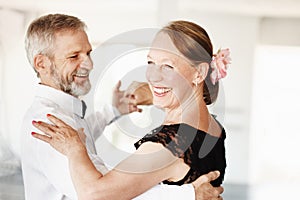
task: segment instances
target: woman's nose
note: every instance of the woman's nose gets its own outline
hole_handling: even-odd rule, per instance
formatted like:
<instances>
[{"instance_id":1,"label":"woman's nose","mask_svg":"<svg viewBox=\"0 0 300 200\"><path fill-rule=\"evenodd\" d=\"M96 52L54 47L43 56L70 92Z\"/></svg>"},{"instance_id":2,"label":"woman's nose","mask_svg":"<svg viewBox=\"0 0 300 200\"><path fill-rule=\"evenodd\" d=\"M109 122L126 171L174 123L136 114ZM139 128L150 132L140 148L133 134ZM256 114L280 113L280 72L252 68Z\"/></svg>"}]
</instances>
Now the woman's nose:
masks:
<instances>
[{"instance_id":1,"label":"woman's nose","mask_svg":"<svg viewBox=\"0 0 300 200\"><path fill-rule=\"evenodd\" d=\"M150 66L148 66L147 69L146 73L146 77L149 82L158 82L162 80L163 78L162 74L161 69L159 66L155 65L156 66L152 65Z\"/></svg>"}]
</instances>

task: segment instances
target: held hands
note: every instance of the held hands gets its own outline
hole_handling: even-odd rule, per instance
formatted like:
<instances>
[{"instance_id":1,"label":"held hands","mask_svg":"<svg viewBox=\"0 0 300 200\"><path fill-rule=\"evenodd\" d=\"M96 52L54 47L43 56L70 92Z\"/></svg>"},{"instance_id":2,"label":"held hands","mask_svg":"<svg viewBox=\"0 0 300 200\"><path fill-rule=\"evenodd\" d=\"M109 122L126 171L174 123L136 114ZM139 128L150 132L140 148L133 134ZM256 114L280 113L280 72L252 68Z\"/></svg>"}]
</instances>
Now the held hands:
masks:
<instances>
[{"instance_id":1,"label":"held hands","mask_svg":"<svg viewBox=\"0 0 300 200\"><path fill-rule=\"evenodd\" d=\"M46 134L47 135L43 135L38 133L32 132L32 136L45 142L48 143L55 149L61 153L67 156L75 155L78 153L86 151L85 145L85 140L86 138L82 128L78 130L78 132L68 125L61 120L52 115L48 114L47 117L53 124L54 125L39 121L38 122L34 121L32 121L33 126L34 126L38 129Z\"/></svg>"},{"instance_id":2,"label":"held hands","mask_svg":"<svg viewBox=\"0 0 300 200\"><path fill-rule=\"evenodd\" d=\"M143 110L137 107L139 105L148 105L152 104L152 94L149 87L147 83L137 82L136 81L132 82L130 86L125 90L127 91L121 91L120 89L121 83L119 80L117 84L115 87L113 92L113 96L112 105L118 109L121 114L127 114L133 112L140 112Z\"/></svg>"},{"instance_id":3,"label":"held hands","mask_svg":"<svg viewBox=\"0 0 300 200\"><path fill-rule=\"evenodd\" d=\"M207 174L201 176L192 183L194 187L195 191L196 200L220 200L224 199L219 195L222 194L224 190L223 187L214 187L209 183L212 181L218 178L220 174L220 172L218 171L214 171Z\"/></svg>"},{"instance_id":4,"label":"held hands","mask_svg":"<svg viewBox=\"0 0 300 200\"><path fill-rule=\"evenodd\" d=\"M152 105L153 103L153 96L148 84L149 83L143 82L139 82L133 81L127 89L126 92L126 94L134 94L135 97L138 105Z\"/></svg>"}]
</instances>

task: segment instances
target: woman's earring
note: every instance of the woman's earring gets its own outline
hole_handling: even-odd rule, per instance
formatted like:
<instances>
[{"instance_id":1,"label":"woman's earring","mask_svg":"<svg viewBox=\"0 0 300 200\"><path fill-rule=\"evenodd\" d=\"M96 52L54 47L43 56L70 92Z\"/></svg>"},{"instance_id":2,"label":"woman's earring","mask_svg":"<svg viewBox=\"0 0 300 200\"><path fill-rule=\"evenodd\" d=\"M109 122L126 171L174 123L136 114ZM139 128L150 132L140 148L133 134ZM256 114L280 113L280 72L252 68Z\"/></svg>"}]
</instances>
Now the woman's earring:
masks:
<instances>
[{"instance_id":1,"label":"woman's earring","mask_svg":"<svg viewBox=\"0 0 300 200\"><path fill-rule=\"evenodd\" d=\"M193 81L194 84L197 88L198 84L198 81Z\"/></svg>"}]
</instances>

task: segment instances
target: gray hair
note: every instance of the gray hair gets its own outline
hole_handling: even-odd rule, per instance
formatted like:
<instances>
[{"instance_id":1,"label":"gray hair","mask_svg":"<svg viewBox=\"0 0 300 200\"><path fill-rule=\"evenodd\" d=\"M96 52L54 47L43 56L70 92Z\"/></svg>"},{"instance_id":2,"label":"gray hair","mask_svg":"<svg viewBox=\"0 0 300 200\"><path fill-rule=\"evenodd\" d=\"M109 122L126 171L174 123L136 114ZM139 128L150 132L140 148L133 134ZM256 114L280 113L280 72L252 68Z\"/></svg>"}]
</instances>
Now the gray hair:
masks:
<instances>
[{"instance_id":1,"label":"gray hair","mask_svg":"<svg viewBox=\"0 0 300 200\"><path fill-rule=\"evenodd\" d=\"M27 57L30 63L34 67L34 56L41 54L51 57L53 56L53 50L54 52L53 46L55 39L55 34L60 31L73 30L73 31L80 30L86 30L86 24L76 17L62 14L51 14L40 17L32 22L29 26L27 30L25 41L25 46Z\"/></svg>"}]
</instances>

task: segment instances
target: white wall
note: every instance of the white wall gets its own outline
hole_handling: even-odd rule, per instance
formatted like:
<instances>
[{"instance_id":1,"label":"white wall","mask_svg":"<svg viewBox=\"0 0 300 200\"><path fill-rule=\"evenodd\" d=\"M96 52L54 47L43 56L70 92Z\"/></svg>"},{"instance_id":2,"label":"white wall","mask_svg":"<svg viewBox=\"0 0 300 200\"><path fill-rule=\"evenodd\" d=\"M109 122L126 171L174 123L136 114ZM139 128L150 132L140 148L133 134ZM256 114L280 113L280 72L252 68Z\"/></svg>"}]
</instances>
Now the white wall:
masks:
<instances>
[{"instance_id":1,"label":"white wall","mask_svg":"<svg viewBox=\"0 0 300 200\"><path fill-rule=\"evenodd\" d=\"M0 123L1 127L0 136L0 147L1 151L0 156L1 163L2 168L1 172L11 173L20 167L19 159L20 147L20 140L19 133L23 115L31 100L31 96L34 78L26 60L23 42L24 28L24 16L22 13L7 9L7 10L0 10L1 43L3 46L3 53L1 59L2 64L1 69L1 80L2 86L0 95L1 105L1 119Z\"/></svg>"},{"instance_id":2,"label":"white wall","mask_svg":"<svg viewBox=\"0 0 300 200\"><path fill-rule=\"evenodd\" d=\"M298 128L300 108L299 104L300 98L300 87L299 83L300 65L299 59L300 51L300 46L299 27L300 19L265 18L261 22L259 44L256 50L256 56L254 68L254 79L252 101L253 99L250 138L250 183L254 186L251 190L251 194L254 200L265 199L294 199L300 184L300 161L297 154L300 150L299 141L300 137Z\"/></svg>"},{"instance_id":3,"label":"white wall","mask_svg":"<svg viewBox=\"0 0 300 200\"><path fill-rule=\"evenodd\" d=\"M23 13L7 10L9 11L3 11L2 23L2 27L4 30L2 39L3 41L5 52L5 66L3 70L3 78L4 86L3 93L5 104L5 124L6 132L5 136L10 143L13 152L18 155L20 151L19 131L23 115L32 101L32 97L34 85L37 81L37 79L33 71L26 58L24 46L25 23L25 17Z\"/></svg>"}]
</instances>

